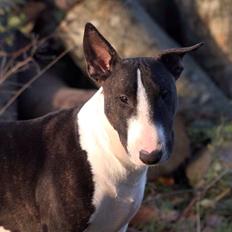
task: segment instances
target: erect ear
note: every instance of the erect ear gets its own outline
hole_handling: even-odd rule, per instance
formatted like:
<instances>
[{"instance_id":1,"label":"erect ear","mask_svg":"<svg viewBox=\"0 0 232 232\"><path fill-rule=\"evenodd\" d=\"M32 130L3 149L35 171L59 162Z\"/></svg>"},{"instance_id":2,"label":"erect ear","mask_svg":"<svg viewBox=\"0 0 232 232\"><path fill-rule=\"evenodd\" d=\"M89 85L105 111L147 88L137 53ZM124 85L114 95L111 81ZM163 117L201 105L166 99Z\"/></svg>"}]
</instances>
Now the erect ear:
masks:
<instances>
[{"instance_id":1,"label":"erect ear","mask_svg":"<svg viewBox=\"0 0 232 232\"><path fill-rule=\"evenodd\" d=\"M99 32L91 23L87 23L85 27L84 37L83 42L84 53L87 65L87 70L90 77L91 77L100 84L103 81L111 74L113 67L118 60L120 59L117 53L111 45Z\"/></svg>"},{"instance_id":2,"label":"erect ear","mask_svg":"<svg viewBox=\"0 0 232 232\"><path fill-rule=\"evenodd\" d=\"M183 67L182 60L183 56L187 53L193 51L197 49L203 45L203 43L199 43L192 46L188 47L177 48L169 49L162 51L158 56L157 60L158 60L164 64L165 66L175 78L177 80L182 72L183 71Z\"/></svg>"}]
</instances>

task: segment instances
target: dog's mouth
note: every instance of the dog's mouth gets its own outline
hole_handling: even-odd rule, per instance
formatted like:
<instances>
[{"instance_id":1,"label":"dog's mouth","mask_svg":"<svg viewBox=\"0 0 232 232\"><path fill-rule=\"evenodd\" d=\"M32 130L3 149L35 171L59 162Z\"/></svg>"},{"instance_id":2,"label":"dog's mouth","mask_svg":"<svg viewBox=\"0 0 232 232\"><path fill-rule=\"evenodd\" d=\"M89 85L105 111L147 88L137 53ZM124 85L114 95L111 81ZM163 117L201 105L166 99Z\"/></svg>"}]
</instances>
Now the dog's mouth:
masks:
<instances>
[{"instance_id":1,"label":"dog's mouth","mask_svg":"<svg viewBox=\"0 0 232 232\"><path fill-rule=\"evenodd\" d=\"M139 154L139 157L142 162L147 165L154 165L160 162L163 154L162 150L157 150L150 153L144 150L141 150Z\"/></svg>"}]
</instances>

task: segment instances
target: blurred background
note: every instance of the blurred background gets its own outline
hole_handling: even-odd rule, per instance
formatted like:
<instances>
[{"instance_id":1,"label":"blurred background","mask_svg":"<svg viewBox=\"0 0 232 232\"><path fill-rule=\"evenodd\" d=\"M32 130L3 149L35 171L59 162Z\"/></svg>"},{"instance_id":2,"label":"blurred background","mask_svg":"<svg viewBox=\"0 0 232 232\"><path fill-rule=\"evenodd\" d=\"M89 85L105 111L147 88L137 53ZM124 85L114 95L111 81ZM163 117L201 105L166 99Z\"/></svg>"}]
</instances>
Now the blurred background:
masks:
<instances>
[{"instance_id":1,"label":"blurred background","mask_svg":"<svg viewBox=\"0 0 232 232\"><path fill-rule=\"evenodd\" d=\"M144 201L139 211L131 223L129 231L162 232L174 232L178 231L195 232L232 232L232 88L232 0L226 0L43 0L0 0L0 120L21 120L34 118L55 110L67 108L84 103L93 95L97 87L88 78L86 74L82 48L83 29L86 22L91 21L111 43L122 57L145 56L157 56L160 50L173 47L188 46L201 41L205 44L201 49L184 58L185 71L177 82L179 101L179 110L176 117L175 126L175 147L171 158L166 164L150 168Z\"/></svg>"}]
</instances>

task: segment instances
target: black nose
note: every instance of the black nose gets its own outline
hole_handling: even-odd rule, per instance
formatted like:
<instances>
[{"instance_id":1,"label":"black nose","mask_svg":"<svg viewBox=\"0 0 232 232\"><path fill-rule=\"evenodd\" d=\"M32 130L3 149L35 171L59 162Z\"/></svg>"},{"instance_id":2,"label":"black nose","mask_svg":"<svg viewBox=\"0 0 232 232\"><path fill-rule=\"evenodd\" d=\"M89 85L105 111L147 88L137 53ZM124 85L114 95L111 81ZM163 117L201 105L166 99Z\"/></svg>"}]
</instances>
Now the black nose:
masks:
<instances>
[{"instance_id":1,"label":"black nose","mask_svg":"<svg viewBox=\"0 0 232 232\"><path fill-rule=\"evenodd\" d=\"M144 150L141 150L140 153L140 160L144 163L148 165L157 164L161 159L163 153L162 150L155 150L151 152L150 153Z\"/></svg>"}]
</instances>

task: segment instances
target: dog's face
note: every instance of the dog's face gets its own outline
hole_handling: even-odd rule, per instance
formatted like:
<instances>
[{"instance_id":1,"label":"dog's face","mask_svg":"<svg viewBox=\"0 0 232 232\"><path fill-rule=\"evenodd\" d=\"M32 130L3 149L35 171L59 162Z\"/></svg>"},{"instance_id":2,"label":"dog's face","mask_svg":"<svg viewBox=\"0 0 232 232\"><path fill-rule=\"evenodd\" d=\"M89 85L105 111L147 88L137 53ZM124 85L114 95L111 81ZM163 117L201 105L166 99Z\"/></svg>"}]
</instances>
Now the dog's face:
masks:
<instances>
[{"instance_id":1,"label":"dog's face","mask_svg":"<svg viewBox=\"0 0 232 232\"><path fill-rule=\"evenodd\" d=\"M192 47L167 50L162 53L156 58L148 58L144 57L127 59L121 59L113 48L96 29L93 25L88 23L85 28L84 41L84 51L86 59L88 72L90 76L103 87L105 114L113 127L118 133L121 142L133 163L151 164L155 164L162 160L167 160L171 154L173 143L173 122L176 109L177 96L175 83L182 71L181 59L184 54L201 46L201 43Z\"/></svg>"}]
</instances>

